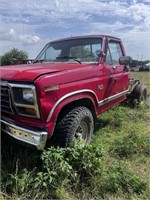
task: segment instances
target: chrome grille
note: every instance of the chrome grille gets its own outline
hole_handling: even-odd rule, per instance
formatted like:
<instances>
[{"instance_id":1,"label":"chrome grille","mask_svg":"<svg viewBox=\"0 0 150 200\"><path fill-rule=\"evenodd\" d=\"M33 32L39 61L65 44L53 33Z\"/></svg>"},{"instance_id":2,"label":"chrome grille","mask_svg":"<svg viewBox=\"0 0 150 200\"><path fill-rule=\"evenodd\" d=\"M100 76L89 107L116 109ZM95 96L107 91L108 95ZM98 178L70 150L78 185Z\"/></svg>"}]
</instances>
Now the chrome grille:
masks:
<instances>
[{"instance_id":1,"label":"chrome grille","mask_svg":"<svg viewBox=\"0 0 150 200\"><path fill-rule=\"evenodd\" d=\"M13 112L10 99L10 88L7 86L1 86L1 93L0 91L1 98L0 96L1 102L1 112L13 113Z\"/></svg>"}]
</instances>

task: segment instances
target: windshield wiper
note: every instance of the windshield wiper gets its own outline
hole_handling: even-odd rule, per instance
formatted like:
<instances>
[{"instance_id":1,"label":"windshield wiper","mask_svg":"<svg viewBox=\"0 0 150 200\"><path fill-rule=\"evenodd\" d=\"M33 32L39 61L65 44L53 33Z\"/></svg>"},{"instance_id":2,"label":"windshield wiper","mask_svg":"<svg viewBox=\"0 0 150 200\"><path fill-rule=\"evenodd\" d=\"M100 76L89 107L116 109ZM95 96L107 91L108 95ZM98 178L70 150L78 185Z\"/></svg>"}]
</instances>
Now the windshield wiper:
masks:
<instances>
[{"instance_id":1,"label":"windshield wiper","mask_svg":"<svg viewBox=\"0 0 150 200\"><path fill-rule=\"evenodd\" d=\"M60 57L62 56L58 57L55 58L57 59L61 59L59 60L64 59L72 59L77 62L81 64L81 61L76 58L78 57L74 57L64 56Z\"/></svg>"},{"instance_id":2,"label":"windshield wiper","mask_svg":"<svg viewBox=\"0 0 150 200\"><path fill-rule=\"evenodd\" d=\"M41 63L45 60L35 60L34 59L33 64L36 63Z\"/></svg>"}]
</instances>

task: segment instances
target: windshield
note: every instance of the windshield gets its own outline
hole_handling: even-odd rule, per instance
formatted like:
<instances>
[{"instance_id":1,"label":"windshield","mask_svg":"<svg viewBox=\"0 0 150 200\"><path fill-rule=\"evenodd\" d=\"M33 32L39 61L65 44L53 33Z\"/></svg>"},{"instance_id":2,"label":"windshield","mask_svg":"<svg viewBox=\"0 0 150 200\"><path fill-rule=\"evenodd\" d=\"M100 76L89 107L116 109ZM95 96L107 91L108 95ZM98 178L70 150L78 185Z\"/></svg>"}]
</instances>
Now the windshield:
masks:
<instances>
[{"instance_id":1,"label":"windshield","mask_svg":"<svg viewBox=\"0 0 150 200\"><path fill-rule=\"evenodd\" d=\"M102 48L102 38L82 38L78 39L74 39L59 41L50 43L45 46L45 47L37 57L35 60L36 61L47 62L67 62L80 62L78 63L87 62L98 63L100 58L100 52Z\"/></svg>"}]
</instances>

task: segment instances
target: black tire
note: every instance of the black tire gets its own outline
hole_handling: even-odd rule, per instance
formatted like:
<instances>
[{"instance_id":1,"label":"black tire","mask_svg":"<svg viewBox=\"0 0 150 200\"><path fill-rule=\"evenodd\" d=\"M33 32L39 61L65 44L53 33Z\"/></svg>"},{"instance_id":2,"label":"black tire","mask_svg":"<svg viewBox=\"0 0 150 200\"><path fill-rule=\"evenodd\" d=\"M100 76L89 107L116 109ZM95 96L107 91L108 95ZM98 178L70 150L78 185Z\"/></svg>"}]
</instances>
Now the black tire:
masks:
<instances>
[{"instance_id":1,"label":"black tire","mask_svg":"<svg viewBox=\"0 0 150 200\"><path fill-rule=\"evenodd\" d=\"M88 108L84 107L78 107L74 109L73 109L66 114L57 122L53 137L52 136L53 144L54 146L67 147L68 147L72 146L75 139L75 138L83 140L87 142L89 142L91 141L91 137L94 130L94 125L93 116L91 112Z\"/></svg>"},{"instance_id":2,"label":"black tire","mask_svg":"<svg viewBox=\"0 0 150 200\"><path fill-rule=\"evenodd\" d=\"M147 93L146 86L143 84L137 84L134 88L132 92L132 99L133 107L135 107L141 105L145 103L147 98Z\"/></svg>"}]
</instances>

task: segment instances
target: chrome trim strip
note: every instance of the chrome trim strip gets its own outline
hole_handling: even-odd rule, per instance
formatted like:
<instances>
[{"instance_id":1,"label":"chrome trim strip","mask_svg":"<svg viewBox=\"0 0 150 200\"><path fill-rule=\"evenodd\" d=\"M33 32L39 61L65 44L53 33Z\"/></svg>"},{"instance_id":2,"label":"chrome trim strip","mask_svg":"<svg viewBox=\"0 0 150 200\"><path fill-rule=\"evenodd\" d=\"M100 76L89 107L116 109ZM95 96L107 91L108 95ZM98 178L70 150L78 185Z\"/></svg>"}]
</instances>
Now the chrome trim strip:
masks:
<instances>
[{"instance_id":1,"label":"chrome trim strip","mask_svg":"<svg viewBox=\"0 0 150 200\"><path fill-rule=\"evenodd\" d=\"M1 127L2 130L9 135L14 138L25 143L35 146L37 149L42 150L43 150L46 144L47 138L48 133L45 131L35 131L20 127L20 126L15 125L10 122L9 123L1 119L0 118L0 122L5 125L6 128L4 129Z\"/></svg>"},{"instance_id":2,"label":"chrome trim strip","mask_svg":"<svg viewBox=\"0 0 150 200\"><path fill-rule=\"evenodd\" d=\"M67 94L60 98L55 104L51 110L48 116L47 121L48 122L50 120L55 109L59 104L61 102L65 99L71 96L82 93L89 92L93 94L95 94L93 95L97 98L96 99L98 103L98 99L96 95L92 90L84 89L85 90L80 90L73 92Z\"/></svg>"},{"instance_id":3,"label":"chrome trim strip","mask_svg":"<svg viewBox=\"0 0 150 200\"><path fill-rule=\"evenodd\" d=\"M21 87L26 88L32 88L33 87L34 89L35 86L31 84L22 84L14 83L10 83L7 81L5 81L1 80L0 83L0 85L5 86L7 86L10 87L8 86L15 87L23 88Z\"/></svg>"},{"instance_id":4,"label":"chrome trim strip","mask_svg":"<svg viewBox=\"0 0 150 200\"><path fill-rule=\"evenodd\" d=\"M128 93L129 89L127 90L126 90L122 92L109 97L104 99L104 100L98 102L98 105L99 107L107 103L109 103L109 102L114 100L122 96L123 96Z\"/></svg>"},{"instance_id":5,"label":"chrome trim strip","mask_svg":"<svg viewBox=\"0 0 150 200\"><path fill-rule=\"evenodd\" d=\"M32 89L34 90L35 86L31 84L26 84L28 85L24 84L17 84L13 83L15 84L11 83L8 83L8 85L10 85L12 87L25 88L29 89L27 88Z\"/></svg>"},{"instance_id":6,"label":"chrome trim strip","mask_svg":"<svg viewBox=\"0 0 150 200\"><path fill-rule=\"evenodd\" d=\"M1 80L0 82L0 86L8 86L8 82L7 81L3 81Z\"/></svg>"},{"instance_id":7,"label":"chrome trim strip","mask_svg":"<svg viewBox=\"0 0 150 200\"><path fill-rule=\"evenodd\" d=\"M14 103L17 107L28 108L35 108L35 106L27 104L18 103ZM18 113L19 113L19 112L18 111Z\"/></svg>"},{"instance_id":8,"label":"chrome trim strip","mask_svg":"<svg viewBox=\"0 0 150 200\"><path fill-rule=\"evenodd\" d=\"M47 122L50 121L50 120L55 109L59 104L61 102L65 99L76 94L79 94L85 92L83 93L88 92L89 92L93 94L95 95L93 96L95 96L99 107L111 101L115 100L115 99L120 97L128 93L129 89L117 94L104 99L105 100L99 101L98 102L98 98L96 94L92 90L84 89L85 90L81 90L69 93L60 98L54 105L49 114L47 120Z\"/></svg>"}]
</instances>

